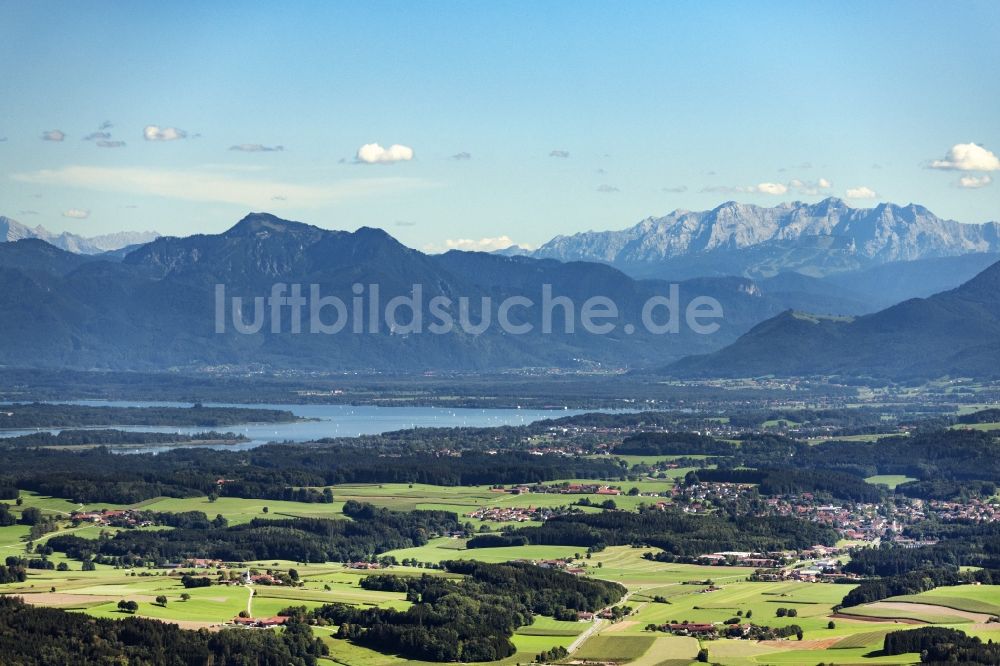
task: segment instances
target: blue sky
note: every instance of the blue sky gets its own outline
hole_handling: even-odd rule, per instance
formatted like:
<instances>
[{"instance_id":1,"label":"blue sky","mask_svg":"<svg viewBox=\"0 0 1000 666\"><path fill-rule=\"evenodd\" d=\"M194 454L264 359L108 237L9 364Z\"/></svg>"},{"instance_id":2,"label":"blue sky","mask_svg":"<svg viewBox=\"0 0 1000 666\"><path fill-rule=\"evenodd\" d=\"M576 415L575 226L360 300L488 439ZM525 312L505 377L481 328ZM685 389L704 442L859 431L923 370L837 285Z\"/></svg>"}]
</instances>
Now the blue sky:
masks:
<instances>
[{"instance_id":1,"label":"blue sky","mask_svg":"<svg viewBox=\"0 0 1000 666\"><path fill-rule=\"evenodd\" d=\"M222 232L250 210L263 210L330 228L382 227L414 248L495 247L506 240L535 246L559 233L621 228L677 208L705 209L730 199L765 204L839 196L856 205L919 202L943 216L974 223L1000 218L1000 98L1000 2L678 3L545 2L172 3L0 2L0 75L5 93L0 118L0 213L29 224L87 235L147 228L174 235ZM365 144L380 144L388 161L369 163L357 157ZM380 152L371 147L361 154L373 160Z\"/></svg>"}]
</instances>

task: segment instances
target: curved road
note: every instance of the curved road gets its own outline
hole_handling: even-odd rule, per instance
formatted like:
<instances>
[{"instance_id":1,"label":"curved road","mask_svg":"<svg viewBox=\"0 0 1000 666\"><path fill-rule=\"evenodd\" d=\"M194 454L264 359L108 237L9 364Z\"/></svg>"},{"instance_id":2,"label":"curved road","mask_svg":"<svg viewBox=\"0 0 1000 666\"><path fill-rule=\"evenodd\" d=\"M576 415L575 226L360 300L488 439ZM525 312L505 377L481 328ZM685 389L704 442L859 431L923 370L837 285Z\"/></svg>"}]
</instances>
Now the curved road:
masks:
<instances>
[{"instance_id":1,"label":"curved road","mask_svg":"<svg viewBox=\"0 0 1000 666\"><path fill-rule=\"evenodd\" d=\"M603 619L596 617L597 613L595 613L595 618L592 623L592 626L579 635L570 645L567 649L567 653L572 653L579 649L582 644L596 633L601 628L604 623ZM630 590L614 605L624 605L628 600L632 593ZM597 612L602 612L611 606Z\"/></svg>"}]
</instances>

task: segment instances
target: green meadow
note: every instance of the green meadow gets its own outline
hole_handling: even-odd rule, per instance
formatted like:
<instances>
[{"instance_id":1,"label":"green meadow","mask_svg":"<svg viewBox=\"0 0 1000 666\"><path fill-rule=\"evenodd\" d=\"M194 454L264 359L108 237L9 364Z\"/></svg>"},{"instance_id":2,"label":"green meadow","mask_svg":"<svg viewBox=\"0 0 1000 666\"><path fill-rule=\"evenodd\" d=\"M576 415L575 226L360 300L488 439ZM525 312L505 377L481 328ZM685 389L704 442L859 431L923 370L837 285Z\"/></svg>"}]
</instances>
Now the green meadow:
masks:
<instances>
[{"instance_id":1,"label":"green meadow","mask_svg":"<svg viewBox=\"0 0 1000 666\"><path fill-rule=\"evenodd\" d=\"M585 549L571 546L527 546L511 548L467 549L465 539L438 537L419 547L391 551L389 555L431 564L450 559L475 559L487 562L568 558L590 576L615 581L627 586L632 615L617 623L562 622L539 616L532 625L519 628L512 640L519 651L502 666L531 662L536 654L558 646L576 648L569 659L649 666L689 665L702 647L708 649L711 662L731 666L759 664L910 664L919 661L919 655L882 656L878 653L885 633L929 623L959 628L985 640L1000 640L1000 626L976 622L975 617L1000 614L1000 586L967 586L943 588L847 610L850 616L836 616L833 610L851 586L789 582L752 583L747 580L753 569L664 563L643 558L650 548L611 547L587 557ZM327 603L404 609L409 605L403 594L363 590L358 583L369 572L352 570L339 563L309 564L281 561L246 563L256 569L298 570L301 587L253 586L254 592L242 585L184 589L177 574L155 569L125 570L99 564L93 572L82 572L79 564L57 553L49 559L68 564L69 571L30 570L27 582L0 586L0 593L21 595L31 602L106 617L124 617L116 605L121 598L138 602L138 615L193 627L211 627L226 623L249 605L254 617L270 616L289 606L315 607ZM581 495L498 493L487 487L439 487L417 484L336 485L333 505L221 497L157 498L134 506L162 512L202 511L211 516L222 514L233 525L265 517L304 516L342 519L343 502L354 499L397 510L440 509L464 515L487 506L525 507L564 506L581 499ZM676 622L722 622L747 617L756 624L780 627L796 624L803 629L803 640L756 642L736 640L703 641L647 631L645 626ZM28 505L63 519L57 531L38 538L41 543L54 534L72 533L91 539L114 529L90 525L72 527L67 515L76 509L123 508L115 505L81 506L63 499L23 493L23 507L13 507L15 514ZM415 663L367 649L333 637L336 628L318 627L315 632L332 649L329 662L352 666L392 666ZM619 483L625 491L636 486L643 495L611 497L620 508L630 508L657 500L644 494L669 493L673 478ZM0 528L0 553L23 554L29 527L18 525ZM388 571L397 575L447 575L435 569L395 566ZM909 480L902 476L879 476L867 480L892 486ZM796 609L796 617L777 617L777 608ZM493 531L503 524L467 519ZM159 594L168 597L165 606L154 602ZM196 574L215 577L216 571L197 570ZM682 476L685 470L671 470L671 477ZM607 496L590 495L591 501L603 501ZM585 631L589 632L580 645L573 646Z\"/></svg>"}]
</instances>

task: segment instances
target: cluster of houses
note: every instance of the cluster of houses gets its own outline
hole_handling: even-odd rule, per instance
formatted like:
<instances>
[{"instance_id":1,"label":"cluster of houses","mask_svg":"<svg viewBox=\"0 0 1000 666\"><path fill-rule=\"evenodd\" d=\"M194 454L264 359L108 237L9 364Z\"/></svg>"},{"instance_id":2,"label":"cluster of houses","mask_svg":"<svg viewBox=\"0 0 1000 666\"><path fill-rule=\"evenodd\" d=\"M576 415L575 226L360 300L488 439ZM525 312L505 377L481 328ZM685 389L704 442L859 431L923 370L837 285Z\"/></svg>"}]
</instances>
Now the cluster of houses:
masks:
<instances>
[{"instance_id":1,"label":"cluster of houses","mask_svg":"<svg viewBox=\"0 0 1000 666\"><path fill-rule=\"evenodd\" d=\"M585 569L573 566L573 561L570 557L565 559L547 559L535 560L519 559L514 561L520 563L527 563L545 569L554 569L575 575L581 575L585 573Z\"/></svg>"},{"instance_id":2,"label":"cluster of houses","mask_svg":"<svg viewBox=\"0 0 1000 666\"><path fill-rule=\"evenodd\" d=\"M978 498L971 498L964 502L952 502L933 500L926 503L928 510L942 520L948 521L952 520L978 522L994 522L1000 520L1000 505L988 502Z\"/></svg>"},{"instance_id":3,"label":"cluster of houses","mask_svg":"<svg viewBox=\"0 0 1000 666\"><path fill-rule=\"evenodd\" d=\"M216 559L190 558L185 560L179 565L185 567L199 569L226 569L228 568L222 560Z\"/></svg>"},{"instance_id":4,"label":"cluster of houses","mask_svg":"<svg viewBox=\"0 0 1000 666\"><path fill-rule=\"evenodd\" d=\"M376 562L357 561L344 564L346 567L355 570L378 570L384 568L383 564Z\"/></svg>"},{"instance_id":5,"label":"cluster of houses","mask_svg":"<svg viewBox=\"0 0 1000 666\"><path fill-rule=\"evenodd\" d=\"M142 527L151 526L153 522L143 517L142 512L130 509L120 510L103 509L99 511L81 512L73 512L70 517L74 523L91 523L97 525L120 527Z\"/></svg>"},{"instance_id":6,"label":"cluster of houses","mask_svg":"<svg viewBox=\"0 0 1000 666\"><path fill-rule=\"evenodd\" d=\"M261 618L240 617L238 616L233 618L232 622L234 625L246 628L270 628L280 626L286 623L288 618L284 616L277 616Z\"/></svg>"},{"instance_id":7,"label":"cluster of houses","mask_svg":"<svg viewBox=\"0 0 1000 666\"><path fill-rule=\"evenodd\" d=\"M735 566L761 568L768 568L777 567L794 557L794 553L762 553L726 551L700 555L697 559L699 564L722 566L726 565Z\"/></svg>"},{"instance_id":8,"label":"cluster of houses","mask_svg":"<svg viewBox=\"0 0 1000 666\"><path fill-rule=\"evenodd\" d=\"M577 483L567 483L569 484L547 485L542 485L531 488L531 492L565 494L591 494L611 496L617 496L622 494L621 489L602 484L594 483L581 484Z\"/></svg>"},{"instance_id":9,"label":"cluster of houses","mask_svg":"<svg viewBox=\"0 0 1000 666\"><path fill-rule=\"evenodd\" d=\"M555 510L530 507L484 507L467 514L468 517L485 521L504 522L520 522L543 521L556 514Z\"/></svg>"},{"instance_id":10,"label":"cluster of houses","mask_svg":"<svg viewBox=\"0 0 1000 666\"><path fill-rule=\"evenodd\" d=\"M550 485L541 484L531 485L522 484L505 488L501 486L492 487L491 491L497 493L506 493L514 495L522 495L531 493L546 494L592 494L608 496L617 496L623 494L622 489L599 483L563 483Z\"/></svg>"}]
</instances>

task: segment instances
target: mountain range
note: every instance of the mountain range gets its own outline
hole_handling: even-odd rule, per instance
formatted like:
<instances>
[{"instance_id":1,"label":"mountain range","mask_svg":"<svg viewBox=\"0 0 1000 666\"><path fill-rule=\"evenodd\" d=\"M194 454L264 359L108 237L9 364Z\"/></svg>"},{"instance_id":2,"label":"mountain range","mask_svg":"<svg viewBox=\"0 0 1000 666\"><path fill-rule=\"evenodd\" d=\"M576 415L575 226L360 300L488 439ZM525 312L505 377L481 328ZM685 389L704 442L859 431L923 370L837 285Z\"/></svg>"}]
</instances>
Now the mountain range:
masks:
<instances>
[{"instance_id":1,"label":"mountain range","mask_svg":"<svg viewBox=\"0 0 1000 666\"><path fill-rule=\"evenodd\" d=\"M727 275L761 278L791 271L814 277L866 270L883 264L982 253L1000 253L1000 223L966 224L939 218L923 206L884 203L872 208L855 208L834 197L812 204L792 202L769 208L729 201L709 211L678 210L659 218L649 217L634 226L620 231L592 231L556 237L530 253L514 247L504 253L524 253L537 258L552 258L564 261L595 261L612 265L636 277L656 277L675 280L696 277Z\"/></svg>"},{"instance_id":2,"label":"mountain range","mask_svg":"<svg viewBox=\"0 0 1000 666\"><path fill-rule=\"evenodd\" d=\"M712 335L698 335L685 326L676 334L655 335L640 327L631 335L619 329L609 334L566 333L562 309L553 308L552 334L542 334L541 304L543 285L551 285L552 295L570 297L578 313L584 301L595 295L610 298L620 310L620 321L639 322L642 307L651 297L669 295L671 286L659 280L637 280L607 265L454 251L432 256L405 247L382 230L332 231L263 214L251 214L223 234L159 238L128 252L122 259L115 255L86 256L69 253L32 238L0 246L0 365L132 369L200 368L222 366L321 371L417 372L422 371L486 371L530 367L576 368L654 366L691 354L717 350L765 318L804 303L794 288L783 292L744 278L699 278L678 284L680 309L697 296L715 297L725 310L719 331ZM229 324L224 333L216 333L216 285L226 285L227 297L244 297L243 319L250 322L252 298L268 296L275 282L319 285L322 293L352 304L352 285L379 285L381 307L394 297L410 295L413 284L422 284L424 303L436 296L470 299L470 323L481 321L481 298L493 299L492 317L500 301L513 295L533 299L537 307L512 309L513 322L532 324L532 333L514 336L493 325L477 336L458 328L445 335L402 333L381 322L357 335L346 329L337 334L291 334L290 312L284 312L279 333L240 334ZM833 311L860 306L831 292L824 297ZM303 311L300 323L304 331L310 322ZM449 309L458 322L456 306Z\"/></svg>"},{"instance_id":3,"label":"mountain range","mask_svg":"<svg viewBox=\"0 0 1000 666\"><path fill-rule=\"evenodd\" d=\"M14 242L24 239L39 239L66 251L79 254L97 254L113 251L149 242L159 237L156 231L137 232L120 232L90 237L85 237L67 232L56 234L40 226L32 228L7 217L0 216L0 242Z\"/></svg>"},{"instance_id":4,"label":"mountain range","mask_svg":"<svg viewBox=\"0 0 1000 666\"><path fill-rule=\"evenodd\" d=\"M936 374L985 373L996 333L996 299L986 286L1000 271L990 238L989 226L900 233L928 252L975 251L969 254L890 261L820 277L784 270L765 277L722 275L699 276L676 281L678 313L698 297L716 298L725 312L717 332L702 336L683 325L678 332L659 336L638 325L631 333L621 323L639 324L644 303L671 293L670 281L635 277L605 263L459 251L432 256L404 246L382 230L332 231L259 213L249 215L222 234L166 237L100 254L71 253L35 236L0 244L0 364L13 366L152 370L224 367L337 372L493 371L531 367L665 369L668 374L684 376L835 373L905 377L922 368ZM278 315L276 333L266 326L251 336L234 331L236 321L252 321L275 283L311 285L353 309L358 286L364 295L360 311L351 310L352 321L372 321L369 304L377 299L379 312L391 299L410 296L414 284L421 285L424 311L433 297L451 299L446 312L458 322L460 298L468 298L467 319L473 324L483 319L482 299L492 299L491 324L479 335L455 327L446 334L416 333L384 323L379 315L358 334L347 328L335 334L292 334L294 316L289 308ZM561 306L553 307L552 334L542 333L543 285L572 301L576 323L584 301L597 295L609 298L618 308L617 328L606 334L566 331ZM511 309L513 324L531 324L528 334L514 334L496 325L498 303L510 297L529 298L535 305ZM217 285L224 285L223 332L218 332ZM301 311L296 327L309 330L309 312ZM754 256L755 246L732 250L735 256ZM243 299L236 316L230 313L233 296ZM7 232L24 235L24 226L7 225ZM381 292L374 299L368 286L375 283Z\"/></svg>"},{"instance_id":5,"label":"mountain range","mask_svg":"<svg viewBox=\"0 0 1000 666\"><path fill-rule=\"evenodd\" d=\"M756 326L730 346L708 355L689 357L666 368L668 374L685 377L722 377L836 375L899 380L922 379L946 376L1000 378L1000 265L999 261L957 288L922 299L910 299L876 313L859 317L824 317L793 311L785 312Z\"/></svg>"}]
</instances>

